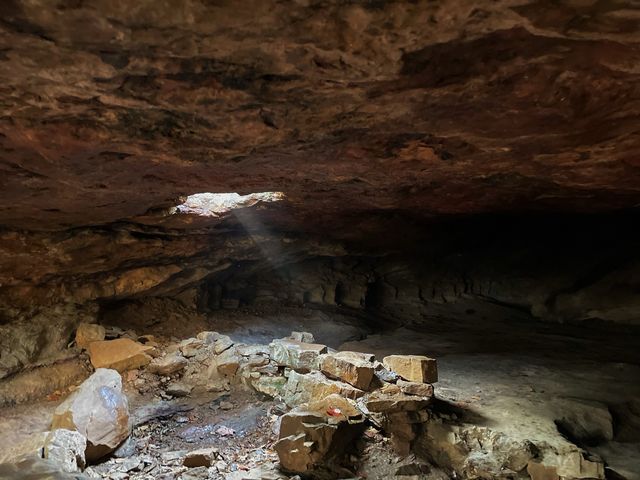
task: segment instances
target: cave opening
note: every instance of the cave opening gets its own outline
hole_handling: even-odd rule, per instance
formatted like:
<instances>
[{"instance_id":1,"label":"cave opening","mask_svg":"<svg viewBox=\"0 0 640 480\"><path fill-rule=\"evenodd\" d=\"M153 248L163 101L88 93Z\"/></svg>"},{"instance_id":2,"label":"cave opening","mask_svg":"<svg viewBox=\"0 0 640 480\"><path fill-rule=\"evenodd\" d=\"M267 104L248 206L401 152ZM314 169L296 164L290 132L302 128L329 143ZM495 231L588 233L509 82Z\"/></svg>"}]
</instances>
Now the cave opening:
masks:
<instances>
[{"instance_id":1,"label":"cave opening","mask_svg":"<svg viewBox=\"0 0 640 480\"><path fill-rule=\"evenodd\" d=\"M461 2L450 0L244 2L62 2L14 0L0 7L0 179L0 460L0 480L109 480L383 480L640 480L640 195L638 115L639 16L629 2Z\"/></svg>"}]
</instances>

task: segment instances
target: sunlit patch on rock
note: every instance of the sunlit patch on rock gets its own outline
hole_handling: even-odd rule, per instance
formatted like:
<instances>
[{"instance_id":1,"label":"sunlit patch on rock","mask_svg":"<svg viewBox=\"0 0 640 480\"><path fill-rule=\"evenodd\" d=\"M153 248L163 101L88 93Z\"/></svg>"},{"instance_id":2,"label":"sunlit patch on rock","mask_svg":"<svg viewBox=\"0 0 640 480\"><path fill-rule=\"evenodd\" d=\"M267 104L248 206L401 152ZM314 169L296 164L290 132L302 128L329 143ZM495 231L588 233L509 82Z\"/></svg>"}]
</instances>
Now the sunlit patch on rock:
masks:
<instances>
[{"instance_id":1,"label":"sunlit patch on rock","mask_svg":"<svg viewBox=\"0 0 640 480\"><path fill-rule=\"evenodd\" d=\"M274 202L282 200L286 197L283 192L264 192L241 195L237 193L211 193L205 192L188 196L184 202L176 207L175 213L192 214L210 217L217 217L232 210L240 208L250 207L259 202Z\"/></svg>"}]
</instances>

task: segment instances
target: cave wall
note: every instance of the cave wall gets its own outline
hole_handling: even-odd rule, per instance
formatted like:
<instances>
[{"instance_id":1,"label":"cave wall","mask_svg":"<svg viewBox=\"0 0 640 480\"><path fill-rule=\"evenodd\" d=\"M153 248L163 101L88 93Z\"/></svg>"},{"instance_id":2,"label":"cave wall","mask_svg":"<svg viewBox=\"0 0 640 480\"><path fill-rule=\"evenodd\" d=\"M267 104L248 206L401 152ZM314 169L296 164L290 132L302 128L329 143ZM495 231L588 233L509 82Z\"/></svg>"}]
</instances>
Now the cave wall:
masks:
<instances>
[{"instance_id":1,"label":"cave wall","mask_svg":"<svg viewBox=\"0 0 640 480\"><path fill-rule=\"evenodd\" d=\"M370 242L353 244L263 227L252 229L232 217L213 228L167 230L134 225L120 225L117 229L91 228L62 233L3 232L0 255L10 268L3 270L0 291L0 379L25 368L63 358L76 326L83 321L99 321L134 328L150 316L176 316L187 322L215 316L217 310L270 303L347 310L380 327L404 324L419 326L441 319L478 322L503 320L533 320L627 327L640 326L640 234L636 232L637 216L633 211L614 215L558 216L503 216L455 218L448 222L406 222L401 229L380 220Z\"/></svg>"},{"instance_id":2,"label":"cave wall","mask_svg":"<svg viewBox=\"0 0 640 480\"><path fill-rule=\"evenodd\" d=\"M639 236L634 230L636 215L621 215L573 217L493 217L482 219L457 219L455 224L424 225L431 235L406 250L378 255L351 254L313 257L276 266L264 261L250 261L212 276L204 285L202 303L213 309L268 302L280 302L355 309L369 314L416 325L438 318L466 318L472 322L500 318L537 319L542 321L640 326L640 260L638 254ZM396 237L400 245L402 232Z\"/></svg>"}]
</instances>

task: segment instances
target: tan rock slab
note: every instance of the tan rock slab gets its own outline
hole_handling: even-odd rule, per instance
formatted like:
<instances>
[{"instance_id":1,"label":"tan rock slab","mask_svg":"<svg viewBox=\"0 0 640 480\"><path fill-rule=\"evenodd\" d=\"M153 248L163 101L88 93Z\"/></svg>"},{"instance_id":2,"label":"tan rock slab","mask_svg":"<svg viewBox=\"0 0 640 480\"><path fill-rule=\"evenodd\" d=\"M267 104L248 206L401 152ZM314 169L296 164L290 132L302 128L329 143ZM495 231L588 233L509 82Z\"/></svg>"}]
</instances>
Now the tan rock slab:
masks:
<instances>
[{"instance_id":1,"label":"tan rock slab","mask_svg":"<svg viewBox=\"0 0 640 480\"><path fill-rule=\"evenodd\" d=\"M208 467L212 466L219 457L218 450L215 448L209 447L211 448L204 448L189 452L186 455L183 462L183 465L190 468L199 467Z\"/></svg>"},{"instance_id":2,"label":"tan rock slab","mask_svg":"<svg viewBox=\"0 0 640 480\"><path fill-rule=\"evenodd\" d=\"M434 390L433 385L428 383L424 383L410 382L402 380L398 380L397 385L402 393L429 398L433 396Z\"/></svg>"},{"instance_id":3,"label":"tan rock slab","mask_svg":"<svg viewBox=\"0 0 640 480\"><path fill-rule=\"evenodd\" d=\"M378 413L400 412L419 411L425 409L431 401L431 397L422 397L411 395L407 395L403 393L393 394L388 394L380 392L374 392L366 399L366 406L369 411Z\"/></svg>"},{"instance_id":4,"label":"tan rock slab","mask_svg":"<svg viewBox=\"0 0 640 480\"><path fill-rule=\"evenodd\" d=\"M356 352L345 351L332 354L327 354L322 357L321 364L321 369L323 373L332 378L341 380L361 390L368 390L374 376L373 355Z\"/></svg>"},{"instance_id":5,"label":"tan rock slab","mask_svg":"<svg viewBox=\"0 0 640 480\"><path fill-rule=\"evenodd\" d=\"M86 350L91 342L102 341L105 339L106 331L104 327L97 324L82 323L77 327L75 340L78 347Z\"/></svg>"},{"instance_id":6,"label":"tan rock slab","mask_svg":"<svg viewBox=\"0 0 640 480\"><path fill-rule=\"evenodd\" d=\"M147 354L153 348L146 346L127 338L120 338L120 339L100 341L90 343L88 347L88 351L92 365L96 368L107 368L116 370L122 372L135 369L149 364L152 358Z\"/></svg>"},{"instance_id":7,"label":"tan rock slab","mask_svg":"<svg viewBox=\"0 0 640 480\"><path fill-rule=\"evenodd\" d=\"M383 358L383 365L388 369L398 374L399 376L408 381L422 383L434 383L438 381L437 368L437 364L436 360L425 356L415 355L393 355Z\"/></svg>"}]
</instances>

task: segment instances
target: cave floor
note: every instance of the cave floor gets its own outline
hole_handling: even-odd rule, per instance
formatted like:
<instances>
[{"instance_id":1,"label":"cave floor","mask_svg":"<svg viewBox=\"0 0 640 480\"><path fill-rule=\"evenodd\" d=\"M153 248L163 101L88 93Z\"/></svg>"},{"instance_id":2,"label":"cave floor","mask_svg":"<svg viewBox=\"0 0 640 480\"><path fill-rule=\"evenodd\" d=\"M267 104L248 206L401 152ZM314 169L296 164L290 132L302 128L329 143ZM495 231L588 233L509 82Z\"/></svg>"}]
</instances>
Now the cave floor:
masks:
<instances>
[{"instance_id":1,"label":"cave floor","mask_svg":"<svg viewBox=\"0 0 640 480\"><path fill-rule=\"evenodd\" d=\"M627 479L640 479L640 419L637 415L640 395L640 363L637 347L639 337L634 332L608 333L575 327L526 322L495 323L445 320L433 321L426 327L395 326L376 333L362 326L361 318L309 309L261 310L240 310L208 317L207 328L229 335L238 342L265 344L294 330L311 331L318 341L339 349L374 353L379 359L388 354L425 354L438 359L439 382L435 384L436 396L457 410L465 422L499 431L514 440L528 439L560 446L567 441L558 431L557 421L587 422L599 427L603 412L612 412L614 437L596 442L575 438L569 439L591 453L599 454L615 472ZM127 389L136 426L130 441L122 447L119 456L91 468L90 475L99 478L159 478L161 472L178 472L180 453L211 445L219 448L230 479L235 471L240 473L259 467L265 477L281 478L276 470L277 459L270 447L275 438L274 425L283 407L276 402L239 389L187 398L164 398L154 390L142 395L129 385ZM0 448L6 461L13 447L37 432L45 431L59 399L55 398L3 409L0 416ZM383 468L373 467L370 461L360 469L368 472L368 478L387 478ZM398 461L391 458L382 460L384 465ZM381 462L378 451L373 462ZM149 331L137 333L155 334L151 326ZM187 338L195 332L184 332Z\"/></svg>"}]
</instances>

